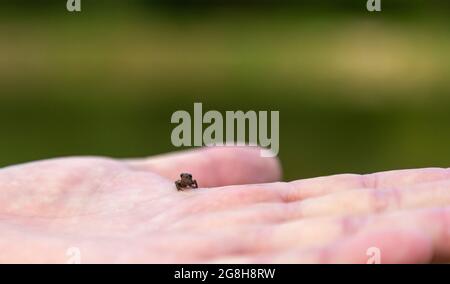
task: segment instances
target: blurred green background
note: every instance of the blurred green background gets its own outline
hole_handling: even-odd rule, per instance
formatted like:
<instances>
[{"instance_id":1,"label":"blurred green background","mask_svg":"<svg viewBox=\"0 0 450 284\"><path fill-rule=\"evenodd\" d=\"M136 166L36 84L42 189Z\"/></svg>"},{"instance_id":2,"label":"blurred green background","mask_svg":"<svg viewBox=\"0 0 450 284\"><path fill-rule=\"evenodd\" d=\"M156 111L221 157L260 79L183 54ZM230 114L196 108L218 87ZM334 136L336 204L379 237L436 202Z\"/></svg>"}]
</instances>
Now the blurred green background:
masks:
<instances>
[{"instance_id":1,"label":"blurred green background","mask_svg":"<svg viewBox=\"0 0 450 284\"><path fill-rule=\"evenodd\" d=\"M368 13L365 0L277 1L149 1L137 0L119 1L82 0L82 13L66 12L66 1L35 1L13 0L0 2L0 166L59 156L74 155L104 155L116 157L146 156L176 150L171 144L170 135L174 125L169 123L173 111L181 109L193 112L193 102L202 102L204 110L280 110L280 158L283 164L286 180L345 172L363 173L391 169L450 165L450 2L434 0L384 0L382 13Z\"/></svg>"}]
</instances>

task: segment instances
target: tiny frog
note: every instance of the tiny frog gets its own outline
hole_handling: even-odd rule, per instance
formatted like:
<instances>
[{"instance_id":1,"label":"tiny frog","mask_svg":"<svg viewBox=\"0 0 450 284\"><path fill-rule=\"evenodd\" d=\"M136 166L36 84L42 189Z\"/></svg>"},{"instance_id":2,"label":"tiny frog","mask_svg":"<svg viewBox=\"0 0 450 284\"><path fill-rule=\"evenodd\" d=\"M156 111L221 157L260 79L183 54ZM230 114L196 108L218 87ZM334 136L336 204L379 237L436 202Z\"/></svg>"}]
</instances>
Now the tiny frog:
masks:
<instances>
[{"instance_id":1,"label":"tiny frog","mask_svg":"<svg viewBox=\"0 0 450 284\"><path fill-rule=\"evenodd\" d=\"M188 188L198 188L198 186L197 181L192 179L192 175L188 173L184 173L180 174L181 179L174 182L176 186L178 191L181 191Z\"/></svg>"}]
</instances>

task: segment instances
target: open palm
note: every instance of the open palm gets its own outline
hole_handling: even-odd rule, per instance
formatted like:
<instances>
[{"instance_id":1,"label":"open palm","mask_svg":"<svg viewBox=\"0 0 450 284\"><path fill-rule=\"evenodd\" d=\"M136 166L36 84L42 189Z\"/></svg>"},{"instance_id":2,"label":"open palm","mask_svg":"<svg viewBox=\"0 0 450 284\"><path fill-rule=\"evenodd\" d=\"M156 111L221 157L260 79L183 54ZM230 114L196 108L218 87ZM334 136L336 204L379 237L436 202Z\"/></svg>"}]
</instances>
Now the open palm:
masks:
<instances>
[{"instance_id":1,"label":"open palm","mask_svg":"<svg viewBox=\"0 0 450 284\"><path fill-rule=\"evenodd\" d=\"M383 263L446 261L450 258L450 182L450 171L443 169L429 169L398 171L367 175L342 175L289 182L279 182L281 171L277 159L260 158L258 148L218 147L197 150L137 160L118 160L96 157L65 158L37 162L0 169L0 262L66 263L68 259L67 252L74 248L79 251L82 263L185 263L189 262L238 263L329 263L347 262L354 263L366 263L375 249ZM174 182L181 172L190 172L199 183L199 189L177 192Z\"/></svg>"}]
</instances>

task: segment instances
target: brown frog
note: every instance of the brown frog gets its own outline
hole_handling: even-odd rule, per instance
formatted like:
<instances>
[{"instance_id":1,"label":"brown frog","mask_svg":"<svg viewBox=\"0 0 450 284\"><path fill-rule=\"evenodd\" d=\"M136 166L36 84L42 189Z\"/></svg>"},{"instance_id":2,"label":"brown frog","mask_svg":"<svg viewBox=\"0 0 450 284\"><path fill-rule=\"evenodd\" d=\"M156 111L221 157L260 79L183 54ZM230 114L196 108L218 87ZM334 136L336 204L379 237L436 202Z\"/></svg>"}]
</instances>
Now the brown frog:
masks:
<instances>
[{"instance_id":1,"label":"brown frog","mask_svg":"<svg viewBox=\"0 0 450 284\"><path fill-rule=\"evenodd\" d=\"M181 173L180 175L181 179L174 182L176 186L178 191L181 191L185 189L192 188L198 188L198 186L197 181L192 179L192 175L188 173Z\"/></svg>"}]
</instances>

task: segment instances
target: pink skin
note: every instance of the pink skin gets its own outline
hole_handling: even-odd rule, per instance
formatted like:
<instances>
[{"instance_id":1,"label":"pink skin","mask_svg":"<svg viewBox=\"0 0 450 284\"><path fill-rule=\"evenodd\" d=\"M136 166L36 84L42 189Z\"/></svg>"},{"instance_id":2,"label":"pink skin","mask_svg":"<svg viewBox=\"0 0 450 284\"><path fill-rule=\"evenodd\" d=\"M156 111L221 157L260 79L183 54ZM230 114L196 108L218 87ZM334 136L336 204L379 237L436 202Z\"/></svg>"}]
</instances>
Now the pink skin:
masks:
<instances>
[{"instance_id":1,"label":"pink skin","mask_svg":"<svg viewBox=\"0 0 450 284\"><path fill-rule=\"evenodd\" d=\"M368 262L367 250L372 247L380 248L381 263L423 263L450 260L450 171L446 169L424 169L395 171L366 175L340 175L280 183L281 170L277 159L260 158L259 149L247 147L217 147L133 160L118 160L96 157L54 159L0 169L0 263L64 263L68 261L67 249L74 247L79 249L82 263L364 263ZM174 184L181 172L190 172L202 188L178 192Z\"/></svg>"}]
</instances>

